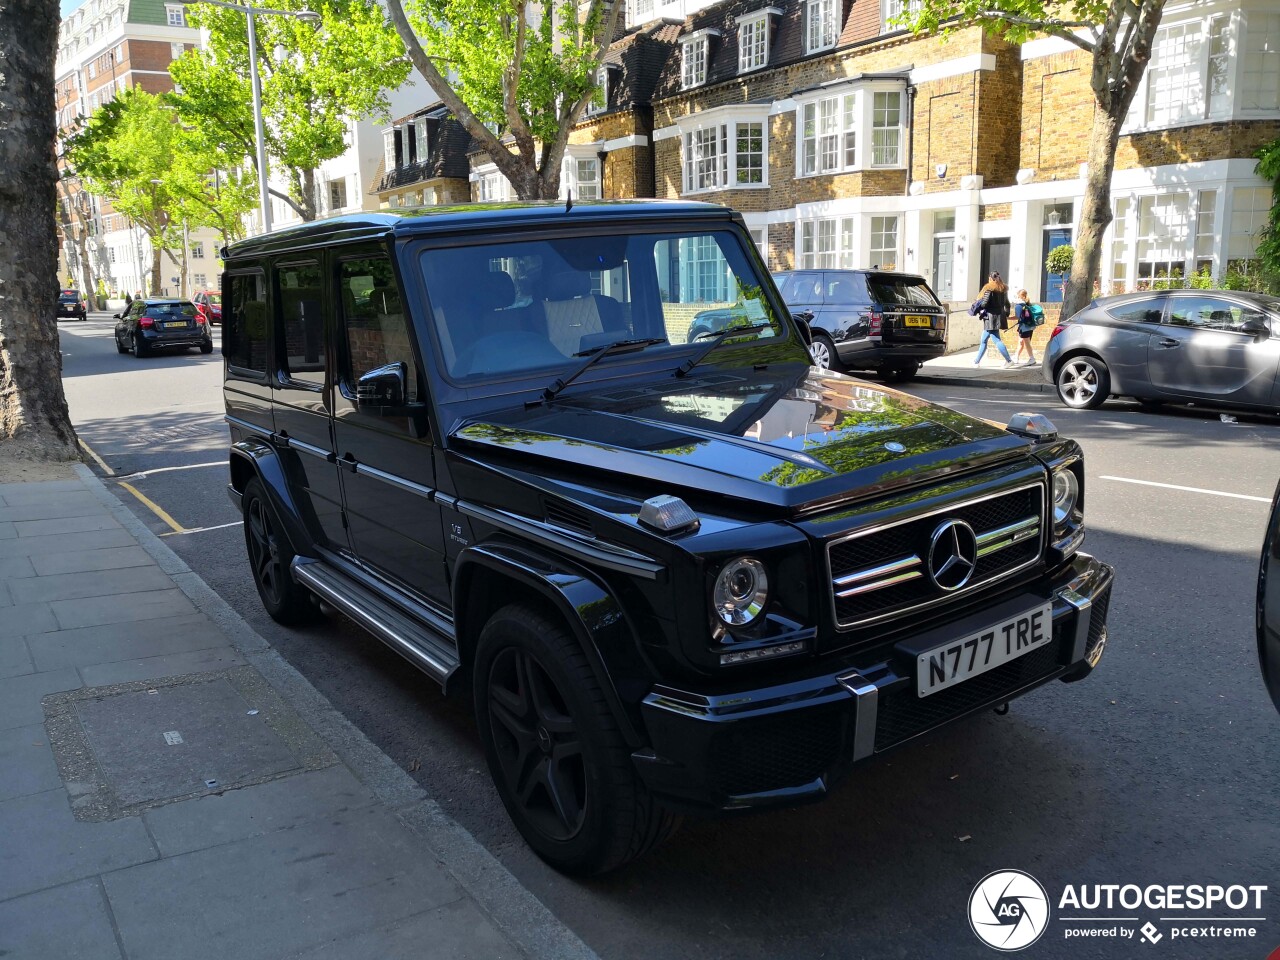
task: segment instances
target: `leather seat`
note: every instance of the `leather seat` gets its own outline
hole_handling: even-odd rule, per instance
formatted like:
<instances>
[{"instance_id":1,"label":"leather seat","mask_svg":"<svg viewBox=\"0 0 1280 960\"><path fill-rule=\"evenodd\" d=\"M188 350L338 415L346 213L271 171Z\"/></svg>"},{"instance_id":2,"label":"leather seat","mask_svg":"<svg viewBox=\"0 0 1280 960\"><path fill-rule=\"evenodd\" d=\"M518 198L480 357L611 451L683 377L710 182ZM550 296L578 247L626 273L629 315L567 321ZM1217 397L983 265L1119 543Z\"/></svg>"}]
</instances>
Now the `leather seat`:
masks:
<instances>
[{"instance_id":1,"label":"leather seat","mask_svg":"<svg viewBox=\"0 0 1280 960\"><path fill-rule=\"evenodd\" d=\"M621 306L614 298L591 293L589 274L583 271L565 271L552 277L546 291L546 299L542 305L546 322L547 335L554 346L568 357L583 349L583 340L603 333L624 331L626 326Z\"/></svg>"}]
</instances>

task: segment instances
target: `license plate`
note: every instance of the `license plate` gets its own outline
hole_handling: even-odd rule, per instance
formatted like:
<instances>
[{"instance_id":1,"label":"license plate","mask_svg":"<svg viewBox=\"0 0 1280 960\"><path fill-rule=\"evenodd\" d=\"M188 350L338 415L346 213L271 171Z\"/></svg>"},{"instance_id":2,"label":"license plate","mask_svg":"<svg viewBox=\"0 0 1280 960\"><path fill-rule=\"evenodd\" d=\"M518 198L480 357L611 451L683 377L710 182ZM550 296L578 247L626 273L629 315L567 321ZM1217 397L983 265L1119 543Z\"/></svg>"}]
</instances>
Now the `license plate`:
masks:
<instances>
[{"instance_id":1,"label":"license plate","mask_svg":"<svg viewBox=\"0 0 1280 960\"><path fill-rule=\"evenodd\" d=\"M975 633L917 655L918 696L925 697L998 667L1050 642L1052 638L1052 605L1047 603L1039 607L1025 612Z\"/></svg>"},{"instance_id":2,"label":"license plate","mask_svg":"<svg viewBox=\"0 0 1280 960\"><path fill-rule=\"evenodd\" d=\"M180 322L170 322L163 324L165 329L184 329L188 327L188 323L184 321Z\"/></svg>"},{"instance_id":3,"label":"license plate","mask_svg":"<svg viewBox=\"0 0 1280 960\"><path fill-rule=\"evenodd\" d=\"M913 315L904 317L904 325L908 327L932 327L932 321L930 317L924 316L917 316Z\"/></svg>"}]
</instances>

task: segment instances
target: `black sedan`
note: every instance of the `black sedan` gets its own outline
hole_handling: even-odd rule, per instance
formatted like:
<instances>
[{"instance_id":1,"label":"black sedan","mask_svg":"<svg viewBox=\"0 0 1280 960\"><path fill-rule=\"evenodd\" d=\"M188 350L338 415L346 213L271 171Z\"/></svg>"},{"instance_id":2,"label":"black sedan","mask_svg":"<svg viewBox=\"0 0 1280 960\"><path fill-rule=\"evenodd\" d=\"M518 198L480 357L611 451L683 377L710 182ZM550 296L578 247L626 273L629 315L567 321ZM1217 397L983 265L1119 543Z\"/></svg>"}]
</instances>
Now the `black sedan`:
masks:
<instances>
[{"instance_id":1,"label":"black sedan","mask_svg":"<svg viewBox=\"0 0 1280 960\"><path fill-rule=\"evenodd\" d=\"M115 341L119 353L133 352L137 358L143 358L160 349L188 349L197 346L203 354L213 353L213 344L210 329L191 301L165 298L135 299L124 315L116 314Z\"/></svg>"},{"instance_id":2,"label":"black sedan","mask_svg":"<svg viewBox=\"0 0 1280 960\"><path fill-rule=\"evenodd\" d=\"M1130 396L1147 403L1189 402L1274 412L1280 410L1280 297L1221 290L1177 290L1145 292L1098 299L1054 330L1044 355L1043 374L1055 386L1062 402L1073 408L1096 408L1112 396Z\"/></svg>"},{"instance_id":3,"label":"black sedan","mask_svg":"<svg viewBox=\"0 0 1280 960\"><path fill-rule=\"evenodd\" d=\"M83 321L87 319L87 304L77 289L60 289L57 305L57 315L59 319L66 317L77 319Z\"/></svg>"},{"instance_id":4,"label":"black sedan","mask_svg":"<svg viewBox=\"0 0 1280 960\"><path fill-rule=\"evenodd\" d=\"M1256 620L1259 655L1264 680L1276 708L1280 711L1280 486L1278 484L1265 537L1259 571Z\"/></svg>"}]
</instances>

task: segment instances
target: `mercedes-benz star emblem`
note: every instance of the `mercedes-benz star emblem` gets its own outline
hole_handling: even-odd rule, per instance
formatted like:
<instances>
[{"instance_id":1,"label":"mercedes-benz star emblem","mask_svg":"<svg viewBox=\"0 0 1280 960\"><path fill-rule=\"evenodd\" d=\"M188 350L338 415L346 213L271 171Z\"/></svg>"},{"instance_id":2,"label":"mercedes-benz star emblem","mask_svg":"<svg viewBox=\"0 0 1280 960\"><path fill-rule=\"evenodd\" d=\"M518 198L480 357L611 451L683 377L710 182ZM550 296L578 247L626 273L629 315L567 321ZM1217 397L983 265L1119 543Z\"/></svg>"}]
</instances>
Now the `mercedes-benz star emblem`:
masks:
<instances>
[{"instance_id":1,"label":"mercedes-benz star emblem","mask_svg":"<svg viewBox=\"0 0 1280 960\"><path fill-rule=\"evenodd\" d=\"M976 534L966 522L959 520L948 520L938 527L932 535L928 559L930 575L939 588L945 591L955 591L966 585L975 571L978 552Z\"/></svg>"},{"instance_id":2,"label":"mercedes-benz star emblem","mask_svg":"<svg viewBox=\"0 0 1280 960\"><path fill-rule=\"evenodd\" d=\"M884 444L884 449L890 452L899 453L905 452L905 446L899 442L895 441L889 441Z\"/></svg>"}]
</instances>

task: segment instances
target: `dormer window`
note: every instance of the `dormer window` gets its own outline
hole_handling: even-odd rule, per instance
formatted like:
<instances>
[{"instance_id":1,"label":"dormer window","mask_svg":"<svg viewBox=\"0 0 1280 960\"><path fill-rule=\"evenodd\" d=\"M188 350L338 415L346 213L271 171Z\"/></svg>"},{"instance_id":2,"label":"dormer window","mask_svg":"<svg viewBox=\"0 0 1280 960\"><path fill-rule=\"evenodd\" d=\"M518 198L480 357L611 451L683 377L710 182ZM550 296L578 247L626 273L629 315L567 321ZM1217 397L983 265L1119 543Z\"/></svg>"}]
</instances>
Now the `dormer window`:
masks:
<instances>
[{"instance_id":1,"label":"dormer window","mask_svg":"<svg viewBox=\"0 0 1280 960\"><path fill-rule=\"evenodd\" d=\"M395 169L396 165L395 130L386 130L384 133L384 166L386 171L389 172Z\"/></svg>"},{"instance_id":2,"label":"dormer window","mask_svg":"<svg viewBox=\"0 0 1280 960\"><path fill-rule=\"evenodd\" d=\"M681 42L682 54L682 89L688 89L706 84L708 73L709 39L713 36L719 36L718 31L708 29L695 32Z\"/></svg>"},{"instance_id":3,"label":"dormer window","mask_svg":"<svg viewBox=\"0 0 1280 960\"><path fill-rule=\"evenodd\" d=\"M777 7L768 7L738 18L739 36L739 73L745 73L766 67L769 59L771 24L770 16L782 14Z\"/></svg>"},{"instance_id":4,"label":"dormer window","mask_svg":"<svg viewBox=\"0 0 1280 960\"><path fill-rule=\"evenodd\" d=\"M167 20L167 25L173 27L185 27L186 25L184 8L182 4L165 4Z\"/></svg>"},{"instance_id":5,"label":"dormer window","mask_svg":"<svg viewBox=\"0 0 1280 960\"><path fill-rule=\"evenodd\" d=\"M404 142L405 160L405 165L411 165L417 162L420 158L417 152L418 143L417 136L417 125L413 123L409 123L405 130Z\"/></svg>"},{"instance_id":6,"label":"dormer window","mask_svg":"<svg viewBox=\"0 0 1280 960\"><path fill-rule=\"evenodd\" d=\"M417 164L427 160L429 151L428 130L428 121L423 117L413 127L413 135L414 149Z\"/></svg>"},{"instance_id":7,"label":"dormer window","mask_svg":"<svg viewBox=\"0 0 1280 960\"><path fill-rule=\"evenodd\" d=\"M602 67L597 70L596 77L596 85L597 89L587 106L586 115L593 115L603 112L608 108L610 89L609 79L611 71L608 67Z\"/></svg>"},{"instance_id":8,"label":"dormer window","mask_svg":"<svg viewBox=\"0 0 1280 960\"><path fill-rule=\"evenodd\" d=\"M806 0L805 10L806 24L806 53L811 53L832 48L836 45L838 35L837 8L836 0Z\"/></svg>"}]
</instances>

